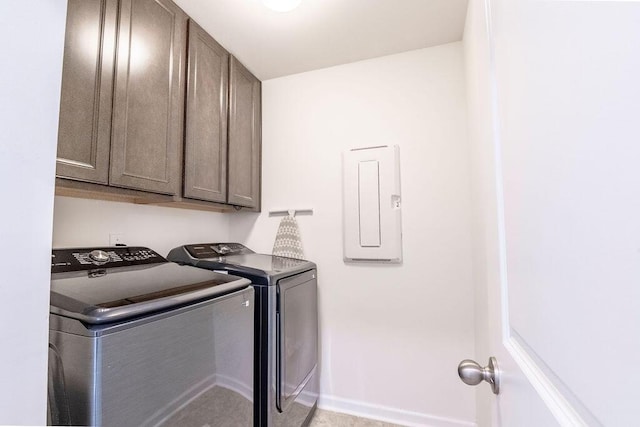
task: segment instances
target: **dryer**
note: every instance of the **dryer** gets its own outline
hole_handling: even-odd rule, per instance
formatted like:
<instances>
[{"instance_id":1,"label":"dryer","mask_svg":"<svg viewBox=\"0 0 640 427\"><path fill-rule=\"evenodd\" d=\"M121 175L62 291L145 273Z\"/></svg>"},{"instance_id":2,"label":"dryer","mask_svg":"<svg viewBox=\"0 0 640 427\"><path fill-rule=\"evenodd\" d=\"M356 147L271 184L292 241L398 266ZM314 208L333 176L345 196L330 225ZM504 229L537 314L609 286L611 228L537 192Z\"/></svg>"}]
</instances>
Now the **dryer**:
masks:
<instances>
[{"instance_id":1,"label":"dryer","mask_svg":"<svg viewBox=\"0 0 640 427\"><path fill-rule=\"evenodd\" d=\"M297 427L308 424L316 408L319 391L317 365L318 355L317 269L315 263L309 261L262 254L258 254L239 243L207 243L185 245L172 249L166 258L171 261L235 275L249 279L255 291L256 302L255 306L254 407L254 425L262 427Z\"/></svg>"}]
</instances>

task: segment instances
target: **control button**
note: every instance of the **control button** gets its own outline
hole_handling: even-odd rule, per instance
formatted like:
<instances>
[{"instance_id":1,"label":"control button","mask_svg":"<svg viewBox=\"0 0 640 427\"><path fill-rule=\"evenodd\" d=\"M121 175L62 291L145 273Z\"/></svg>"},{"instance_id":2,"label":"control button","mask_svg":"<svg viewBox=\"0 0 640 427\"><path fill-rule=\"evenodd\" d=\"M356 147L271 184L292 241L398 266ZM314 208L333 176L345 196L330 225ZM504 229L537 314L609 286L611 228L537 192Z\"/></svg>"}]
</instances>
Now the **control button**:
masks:
<instances>
[{"instance_id":1,"label":"control button","mask_svg":"<svg viewBox=\"0 0 640 427\"><path fill-rule=\"evenodd\" d=\"M217 249L217 252L223 255L227 254L233 250L228 246L226 245L219 245Z\"/></svg>"},{"instance_id":2,"label":"control button","mask_svg":"<svg viewBox=\"0 0 640 427\"><path fill-rule=\"evenodd\" d=\"M110 257L109 258L109 254L104 251L100 250L94 250L89 253L89 257L97 264L103 264L109 261Z\"/></svg>"}]
</instances>

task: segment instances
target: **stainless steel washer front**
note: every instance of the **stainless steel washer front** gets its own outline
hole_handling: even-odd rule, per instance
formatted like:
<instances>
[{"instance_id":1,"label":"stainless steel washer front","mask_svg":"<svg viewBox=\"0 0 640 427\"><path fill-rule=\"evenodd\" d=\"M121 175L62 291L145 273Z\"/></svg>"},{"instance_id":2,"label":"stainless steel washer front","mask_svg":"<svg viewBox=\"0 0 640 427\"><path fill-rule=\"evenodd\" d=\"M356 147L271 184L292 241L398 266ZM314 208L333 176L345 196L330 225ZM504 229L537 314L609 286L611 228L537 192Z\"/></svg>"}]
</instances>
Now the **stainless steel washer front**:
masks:
<instances>
[{"instance_id":1,"label":"stainless steel washer front","mask_svg":"<svg viewBox=\"0 0 640 427\"><path fill-rule=\"evenodd\" d=\"M169 263L162 258L153 264L91 269L92 265L86 263L83 271L71 271L74 260L59 253L55 260L66 269L64 273L52 275L52 302L49 344L49 397L50 423L57 425L124 426L251 426L253 422L253 369L254 291L248 280Z\"/></svg>"}]
</instances>

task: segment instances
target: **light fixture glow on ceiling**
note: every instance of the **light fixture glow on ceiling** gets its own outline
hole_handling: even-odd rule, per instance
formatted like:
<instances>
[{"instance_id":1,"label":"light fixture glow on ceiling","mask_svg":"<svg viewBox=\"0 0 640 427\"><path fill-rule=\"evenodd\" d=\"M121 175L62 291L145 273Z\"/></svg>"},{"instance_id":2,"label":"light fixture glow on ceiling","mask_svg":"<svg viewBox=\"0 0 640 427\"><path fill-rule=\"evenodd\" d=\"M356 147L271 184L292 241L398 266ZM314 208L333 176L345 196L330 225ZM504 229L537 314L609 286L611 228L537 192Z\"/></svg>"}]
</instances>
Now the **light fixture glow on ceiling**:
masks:
<instances>
[{"instance_id":1,"label":"light fixture glow on ceiling","mask_svg":"<svg viewBox=\"0 0 640 427\"><path fill-rule=\"evenodd\" d=\"M294 9L299 6L302 0L262 0L263 4L267 7L275 11L280 12L288 12Z\"/></svg>"}]
</instances>

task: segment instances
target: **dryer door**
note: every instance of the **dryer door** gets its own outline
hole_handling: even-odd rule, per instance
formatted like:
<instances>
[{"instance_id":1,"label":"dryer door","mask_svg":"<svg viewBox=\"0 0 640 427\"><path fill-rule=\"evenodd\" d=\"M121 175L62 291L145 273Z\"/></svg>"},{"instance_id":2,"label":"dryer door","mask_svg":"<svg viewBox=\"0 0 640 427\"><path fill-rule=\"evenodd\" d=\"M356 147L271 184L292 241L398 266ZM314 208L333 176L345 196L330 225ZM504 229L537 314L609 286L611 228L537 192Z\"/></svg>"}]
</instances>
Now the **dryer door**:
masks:
<instances>
[{"instance_id":1,"label":"dryer door","mask_svg":"<svg viewBox=\"0 0 640 427\"><path fill-rule=\"evenodd\" d=\"M318 326L316 269L278 281L277 285L276 334L277 338L276 355L277 359L276 368L276 405L279 412L284 412L304 388L312 377L317 367L317 334Z\"/></svg>"}]
</instances>

